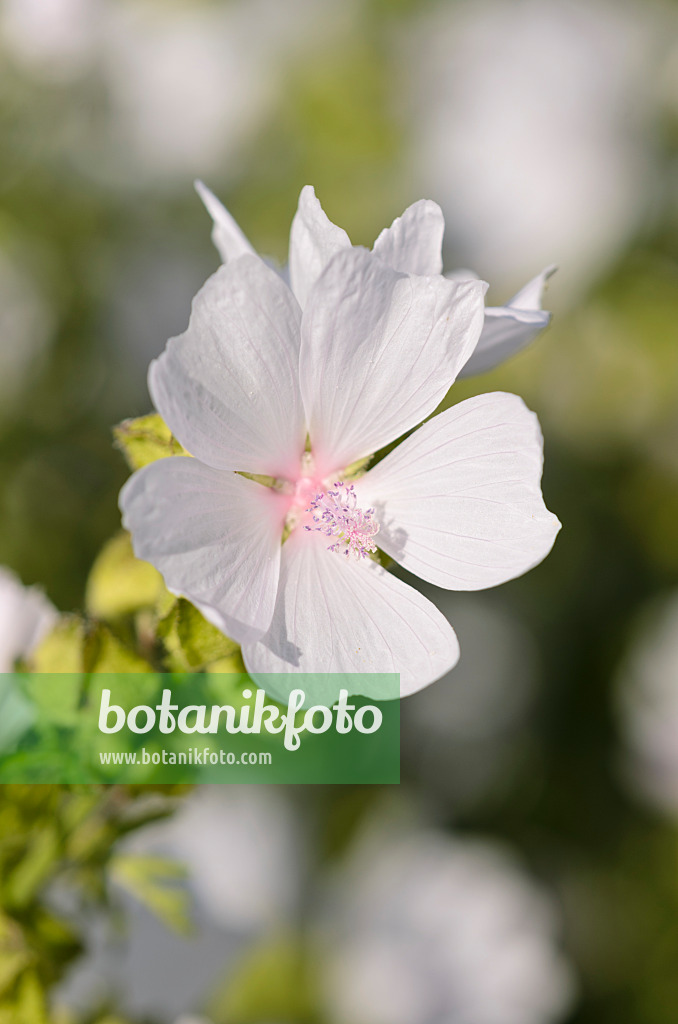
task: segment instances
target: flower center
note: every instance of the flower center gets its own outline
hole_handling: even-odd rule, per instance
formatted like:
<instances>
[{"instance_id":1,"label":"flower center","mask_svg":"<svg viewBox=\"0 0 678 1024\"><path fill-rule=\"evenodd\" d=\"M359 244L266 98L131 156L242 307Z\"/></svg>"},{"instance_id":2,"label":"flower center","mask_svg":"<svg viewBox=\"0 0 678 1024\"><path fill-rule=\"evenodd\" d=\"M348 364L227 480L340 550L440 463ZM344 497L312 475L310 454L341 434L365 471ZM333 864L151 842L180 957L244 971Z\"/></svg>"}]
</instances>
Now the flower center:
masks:
<instances>
[{"instance_id":1,"label":"flower center","mask_svg":"<svg viewBox=\"0 0 678 1024\"><path fill-rule=\"evenodd\" d=\"M328 550L341 553L348 557L353 554L355 558L360 559L377 550L373 538L379 530L379 525L374 519L374 509L370 508L365 511L357 507L357 500L353 485L336 482L331 489L317 493L306 510L311 514L314 526L306 525L305 529L323 533L327 536L336 538L335 542L328 546Z\"/></svg>"}]
</instances>

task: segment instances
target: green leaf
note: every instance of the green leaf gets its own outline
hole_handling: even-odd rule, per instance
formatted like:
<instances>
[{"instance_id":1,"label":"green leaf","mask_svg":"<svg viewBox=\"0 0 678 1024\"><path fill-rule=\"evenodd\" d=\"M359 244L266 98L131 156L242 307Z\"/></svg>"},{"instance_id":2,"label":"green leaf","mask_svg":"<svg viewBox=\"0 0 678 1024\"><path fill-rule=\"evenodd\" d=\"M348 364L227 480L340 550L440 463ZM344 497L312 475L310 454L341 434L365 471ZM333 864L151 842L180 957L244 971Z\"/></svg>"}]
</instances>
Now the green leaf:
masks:
<instances>
[{"instance_id":1,"label":"green leaf","mask_svg":"<svg viewBox=\"0 0 678 1024\"><path fill-rule=\"evenodd\" d=\"M181 934L188 934L192 928L190 913L190 897L186 889L177 887L177 883L182 882L186 876L185 868L180 863L157 856L126 853L119 853L111 860L109 870L110 877L116 884L130 893L173 930Z\"/></svg>"},{"instance_id":2,"label":"green leaf","mask_svg":"<svg viewBox=\"0 0 678 1024\"><path fill-rule=\"evenodd\" d=\"M358 460L357 460L350 464L342 473L342 479L345 481L356 479L363 475L366 471L368 465L374 456L371 454Z\"/></svg>"},{"instance_id":3,"label":"green leaf","mask_svg":"<svg viewBox=\"0 0 678 1024\"><path fill-rule=\"evenodd\" d=\"M229 704L237 708L245 705L248 701L243 695L243 690L247 688L251 690L253 683L246 671L235 666L236 658L241 662L240 653L232 659L224 659L213 664L206 673L206 679L208 692L211 698L222 704ZM266 703L273 703L271 700Z\"/></svg>"},{"instance_id":4,"label":"green leaf","mask_svg":"<svg viewBox=\"0 0 678 1024\"><path fill-rule=\"evenodd\" d=\"M6 997L21 974L32 963L33 957L27 946L21 928L14 921L0 913L0 998Z\"/></svg>"},{"instance_id":5,"label":"green leaf","mask_svg":"<svg viewBox=\"0 0 678 1024\"><path fill-rule=\"evenodd\" d=\"M22 692L16 677L10 674L0 674L0 755L5 754L14 749L19 739L31 726L35 719L35 711L31 703Z\"/></svg>"},{"instance_id":6,"label":"green leaf","mask_svg":"<svg viewBox=\"0 0 678 1024\"><path fill-rule=\"evenodd\" d=\"M228 980L210 1003L208 1010L210 1018L217 1024L258 1024L262 1021L275 1020L299 1024L314 1024L318 1020L316 987L313 980L315 972L307 951L296 938L283 936L265 942L246 954L234 971L230 972Z\"/></svg>"},{"instance_id":7,"label":"green leaf","mask_svg":"<svg viewBox=\"0 0 678 1024\"><path fill-rule=\"evenodd\" d=\"M50 964L50 972L59 971L61 966L71 961L74 957L83 952L83 943L79 938L75 923L69 924L56 917L40 905L33 913L32 922L32 932L33 946L38 948L42 951L49 950ZM62 865L58 863L54 866L58 868Z\"/></svg>"},{"instance_id":8,"label":"green leaf","mask_svg":"<svg viewBox=\"0 0 678 1024\"><path fill-rule=\"evenodd\" d=\"M207 621L197 609L185 599L179 598L159 625L158 631L168 651L171 669L176 671L198 669L225 659L232 665L227 671L240 671L239 645Z\"/></svg>"},{"instance_id":9,"label":"green leaf","mask_svg":"<svg viewBox=\"0 0 678 1024\"><path fill-rule=\"evenodd\" d=\"M152 672L152 667L149 662L128 647L104 624L99 623L88 634L85 647L84 658L84 666L86 671L90 673L137 673Z\"/></svg>"},{"instance_id":10,"label":"green leaf","mask_svg":"<svg viewBox=\"0 0 678 1024\"><path fill-rule=\"evenodd\" d=\"M53 629L42 642L34 653L31 660L33 670L38 673L74 673L82 671L83 663L83 650L85 638L85 625L83 620L76 616L69 615L61 618Z\"/></svg>"},{"instance_id":11,"label":"green leaf","mask_svg":"<svg viewBox=\"0 0 678 1024\"><path fill-rule=\"evenodd\" d=\"M115 446L122 451L130 468L136 470L159 459L175 455L188 455L186 451L174 437L168 427L156 412L139 418L125 420L113 429Z\"/></svg>"},{"instance_id":12,"label":"green leaf","mask_svg":"<svg viewBox=\"0 0 678 1024\"><path fill-rule=\"evenodd\" d=\"M31 836L22 859L10 874L3 886L3 897L9 907L22 909L30 903L42 885L52 873L60 852L58 836L54 825L46 824Z\"/></svg>"},{"instance_id":13,"label":"green leaf","mask_svg":"<svg viewBox=\"0 0 678 1024\"><path fill-rule=\"evenodd\" d=\"M16 1004L16 1011L15 1024L49 1024L47 1012L45 993L35 970L29 970L24 973L20 979Z\"/></svg>"},{"instance_id":14,"label":"green leaf","mask_svg":"<svg viewBox=\"0 0 678 1024\"><path fill-rule=\"evenodd\" d=\"M86 623L75 614L62 617L34 653L32 660L33 674L23 676L23 686L26 694L38 712L43 714L53 725L72 725L76 718L82 684L86 635ZM54 675L54 680L46 680L45 675Z\"/></svg>"},{"instance_id":15,"label":"green leaf","mask_svg":"<svg viewBox=\"0 0 678 1024\"><path fill-rule=\"evenodd\" d=\"M52 725L63 726L72 726L77 722L80 699L84 678L82 673L58 673L46 675L28 675L23 678L23 685L26 693L38 713Z\"/></svg>"},{"instance_id":16,"label":"green leaf","mask_svg":"<svg viewBox=\"0 0 678 1024\"><path fill-rule=\"evenodd\" d=\"M121 532L106 543L95 561L89 576L86 593L86 610L97 618L112 619L156 604L164 588L162 578L155 568L148 563L137 559L134 554L129 533Z\"/></svg>"}]
</instances>

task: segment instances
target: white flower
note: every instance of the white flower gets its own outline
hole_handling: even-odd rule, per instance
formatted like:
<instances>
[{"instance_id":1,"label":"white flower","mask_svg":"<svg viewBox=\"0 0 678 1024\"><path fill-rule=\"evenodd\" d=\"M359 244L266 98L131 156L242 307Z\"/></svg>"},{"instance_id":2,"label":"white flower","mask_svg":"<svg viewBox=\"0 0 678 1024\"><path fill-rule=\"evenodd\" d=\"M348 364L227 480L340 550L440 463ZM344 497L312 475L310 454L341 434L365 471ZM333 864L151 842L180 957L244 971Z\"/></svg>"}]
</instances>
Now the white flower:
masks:
<instances>
[{"instance_id":1,"label":"white flower","mask_svg":"<svg viewBox=\"0 0 678 1024\"><path fill-rule=\"evenodd\" d=\"M58 613L39 589L24 587L16 576L6 568L0 567L0 755L13 749L17 741L34 720L34 709L17 687L11 674L18 660L28 659L37 646L56 621Z\"/></svg>"},{"instance_id":2,"label":"white flower","mask_svg":"<svg viewBox=\"0 0 678 1024\"><path fill-rule=\"evenodd\" d=\"M332 0L288 0L284 5L274 0L229 0L228 4L201 0L185 3L158 3L154 0L133 0L127 3L104 4L97 57L107 94L109 118L102 160L89 153L85 169L113 181L137 186L140 180L170 183L188 176L240 168L243 154L277 106L289 68L331 38L336 46L355 22L350 5Z\"/></svg>"},{"instance_id":3,"label":"white flower","mask_svg":"<svg viewBox=\"0 0 678 1024\"><path fill-rule=\"evenodd\" d=\"M660 605L652 605L643 617L641 628L622 669L620 681L620 702L621 722L628 748L628 756L625 766L635 789L654 805L673 815L678 815L678 592Z\"/></svg>"},{"instance_id":4,"label":"white flower","mask_svg":"<svg viewBox=\"0 0 678 1024\"><path fill-rule=\"evenodd\" d=\"M351 483L348 468L409 431L435 410L476 344L483 320L483 283L401 274L362 249L345 248L335 254L310 289L303 313L290 288L257 256L245 254L221 267L196 296L188 329L149 368L149 386L156 408L191 455L160 460L135 473L120 493L123 521L132 534L137 556L157 566L171 591L186 596L217 626L240 643L250 672L400 672L402 693L409 693L437 679L456 663L459 648L453 630L432 603L366 556L374 544L418 576L447 589L477 590L511 580L544 559L561 524L544 506L539 484L542 465L541 435L536 419L516 396L498 393L472 398L428 421L365 475ZM380 245L400 247L403 261L416 254L404 237L385 232ZM241 474L272 477L271 488Z\"/></svg>"},{"instance_id":5,"label":"white flower","mask_svg":"<svg viewBox=\"0 0 678 1024\"><path fill-rule=\"evenodd\" d=\"M0 673L11 672L14 668L17 660L28 658L56 621L58 613L51 603L37 587L24 587L17 577L6 568L0 567Z\"/></svg>"},{"instance_id":6,"label":"white flower","mask_svg":"<svg viewBox=\"0 0 678 1024\"><path fill-rule=\"evenodd\" d=\"M60 79L74 77L81 73L89 60L97 40L98 28L104 10L101 0L4 0L0 6L0 35L12 53L26 68L42 77Z\"/></svg>"},{"instance_id":7,"label":"white flower","mask_svg":"<svg viewBox=\"0 0 678 1024\"><path fill-rule=\"evenodd\" d=\"M198 168L215 168L239 151L268 108L271 72L263 66L256 45L246 38L242 4L237 3L226 8L198 3L183 5L160 5L143 1L126 5L115 5L110 13L101 62L111 104L111 134L137 175L166 179L195 174Z\"/></svg>"},{"instance_id":8,"label":"white flower","mask_svg":"<svg viewBox=\"0 0 678 1024\"><path fill-rule=\"evenodd\" d=\"M571 1004L573 991L571 971L556 946L557 917L549 900L504 850L481 841L454 838L433 829L381 835L375 830L356 850L337 879L324 930L328 956L321 980L330 1019L337 1024L435 1024L452 1021L456 1024L545 1024L562 1019Z\"/></svg>"},{"instance_id":9,"label":"white flower","mask_svg":"<svg viewBox=\"0 0 678 1024\"><path fill-rule=\"evenodd\" d=\"M61 887L51 895L59 900L52 905L64 919L74 915L84 930L85 952L58 987L55 1001L80 1019L100 1007L107 994L120 993L120 1011L136 1020L176 1021L177 1016L183 1024L203 1024L202 1016L193 1016L194 1008L205 1006L205 993L214 991L228 971L235 970L253 941L296 928L302 903L302 889L307 880L308 847L305 819L288 787L280 786L197 786L170 816L129 834L116 848L124 856L157 857L183 865L191 897L191 936L170 934L164 924L125 887L114 886L115 901L125 912L125 942L121 942L120 930L108 914L92 914L82 923L73 891Z\"/></svg>"},{"instance_id":10,"label":"white flower","mask_svg":"<svg viewBox=\"0 0 678 1024\"><path fill-rule=\"evenodd\" d=\"M556 268L552 264L525 285L504 307L486 307L484 325L476 346L458 375L467 376L488 371L526 347L550 323L551 313L540 309L545 284ZM335 253L351 246L349 235L327 218L311 186L305 186L300 195L298 208L291 227L289 249L289 283L303 309L314 282ZM412 205L387 229L381 232L371 251L394 269L408 274L435 275L442 273L443 213L435 202L423 200ZM228 211L202 182L196 182L196 188L213 220L212 238L224 263L255 250ZM454 271L446 275L451 280L477 279L473 271Z\"/></svg>"},{"instance_id":11,"label":"white flower","mask_svg":"<svg viewBox=\"0 0 678 1024\"><path fill-rule=\"evenodd\" d=\"M304 863L303 838L299 818L285 790L278 787L229 785L198 787L171 818L146 827L133 838L128 848L133 851L170 855L186 866L189 885L197 898L202 917L230 932L257 932L291 922L300 902Z\"/></svg>"},{"instance_id":12,"label":"white flower","mask_svg":"<svg viewBox=\"0 0 678 1024\"><path fill-rule=\"evenodd\" d=\"M657 188L656 97L662 42L676 37L659 7L655 18L646 18L642 4L617 4L602 0L520 0L469 0L452 4L425 5L418 23L409 22L399 57L398 99L409 116L414 172L419 188L438 197L449 224L454 224L454 243L460 258L508 288L553 255L564 269L557 294L571 298L590 288L594 279L611 265L650 212Z\"/></svg>"}]
</instances>

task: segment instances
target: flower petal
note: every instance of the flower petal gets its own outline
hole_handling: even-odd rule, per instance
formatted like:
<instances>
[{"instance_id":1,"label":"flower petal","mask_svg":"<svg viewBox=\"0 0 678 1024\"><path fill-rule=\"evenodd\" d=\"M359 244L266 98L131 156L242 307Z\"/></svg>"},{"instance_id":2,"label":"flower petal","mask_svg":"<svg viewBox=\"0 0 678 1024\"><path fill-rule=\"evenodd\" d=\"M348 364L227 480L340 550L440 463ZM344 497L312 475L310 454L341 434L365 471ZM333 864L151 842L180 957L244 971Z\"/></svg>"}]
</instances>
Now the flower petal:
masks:
<instances>
[{"instance_id":1,"label":"flower petal","mask_svg":"<svg viewBox=\"0 0 678 1024\"><path fill-rule=\"evenodd\" d=\"M401 695L412 693L439 678L457 663L459 653L458 642L451 626L434 605L415 590L369 559L358 561L327 550L327 537L295 530L283 546L280 586L272 623L266 635L257 642L243 646L243 655L248 671L255 673L388 673L399 672L401 677Z\"/></svg>"},{"instance_id":2,"label":"flower petal","mask_svg":"<svg viewBox=\"0 0 678 1024\"><path fill-rule=\"evenodd\" d=\"M397 271L411 274L432 276L442 273L442 243L444 231L444 218L441 209L435 202L428 200L420 200L407 208L401 217L395 219L390 227L383 230L378 237L373 247L373 254Z\"/></svg>"},{"instance_id":3,"label":"flower petal","mask_svg":"<svg viewBox=\"0 0 678 1024\"><path fill-rule=\"evenodd\" d=\"M159 460L136 472L121 490L120 501L124 526L131 532L135 554L157 568L171 591L194 602L213 623L238 642L263 633L269 626L273 612L279 576L281 541L285 510L281 497L269 489L234 473L215 470L192 458L176 456Z\"/></svg>"},{"instance_id":4,"label":"flower petal","mask_svg":"<svg viewBox=\"0 0 678 1024\"><path fill-rule=\"evenodd\" d=\"M541 309L543 291L547 280L556 270L556 266L549 266L532 280L503 307L488 307L485 311L485 324L476 348L461 372L460 378L489 371L527 346L550 322L551 314Z\"/></svg>"},{"instance_id":5,"label":"flower petal","mask_svg":"<svg viewBox=\"0 0 678 1024\"><path fill-rule=\"evenodd\" d=\"M436 408L475 347L483 323L483 281L450 282L441 277L410 276L397 273L363 249L355 248L336 254L316 284L302 319L300 381L314 455L321 475L328 475L384 446L420 422Z\"/></svg>"},{"instance_id":6,"label":"flower petal","mask_svg":"<svg viewBox=\"0 0 678 1024\"><path fill-rule=\"evenodd\" d=\"M542 437L537 419L516 395L493 393L469 399L431 419L354 484L359 507L374 507L381 527L375 543L406 568L431 583L453 590L474 590L494 586L521 575L542 560L550 550L561 524L545 507L540 488L542 465Z\"/></svg>"},{"instance_id":7,"label":"flower petal","mask_svg":"<svg viewBox=\"0 0 678 1024\"><path fill-rule=\"evenodd\" d=\"M333 255L342 249L351 247L350 239L346 232L331 222L324 212L312 186L308 185L301 190L298 208L292 223L290 234L289 257L290 285L300 305L304 308L312 287Z\"/></svg>"},{"instance_id":8,"label":"flower petal","mask_svg":"<svg viewBox=\"0 0 678 1024\"><path fill-rule=\"evenodd\" d=\"M294 297L278 276L257 257L246 255L224 265L209 279L194 299L189 326L184 334L169 341L164 354L150 365L149 387L155 406L179 440L191 454L217 469L230 469L281 476L295 475L304 446L305 424L297 380L300 312Z\"/></svg>"},{"instance_id":9,"label":"flower petal","mask_svg":"<svg viewBox=\"0 0 678 1024\"><path fill-rule=\"evenodd\" d=\"M235 220L219 200L201 181L197 180L194 184L196 190L213 221L212 240L224 263L246 254L254 255L255 251Z\"/></svg>"},{"instance_id":10,"label":"flower petal","mask_svg":"<svg viewBox=\"0 0 678 1024\"><path fill-rule=\"evenodd\" d=\"M480 276L475 272L465 268L460 268L453 271L447 271L444 275L447 280L457 281L478 280Z\"/></svg>"},{"instance_id":11,"label":"flower petal","mask_svg":"<svg viewBox=\"0 0 678 1024\"><path fill-rule=\"evenodd\" d=\"M58 612L41 590L37 587L25 587L12 571L0 565L0 674L12 672L16 659L27 659L55 624L58 618Z\"/></svg>"}]
</instances>

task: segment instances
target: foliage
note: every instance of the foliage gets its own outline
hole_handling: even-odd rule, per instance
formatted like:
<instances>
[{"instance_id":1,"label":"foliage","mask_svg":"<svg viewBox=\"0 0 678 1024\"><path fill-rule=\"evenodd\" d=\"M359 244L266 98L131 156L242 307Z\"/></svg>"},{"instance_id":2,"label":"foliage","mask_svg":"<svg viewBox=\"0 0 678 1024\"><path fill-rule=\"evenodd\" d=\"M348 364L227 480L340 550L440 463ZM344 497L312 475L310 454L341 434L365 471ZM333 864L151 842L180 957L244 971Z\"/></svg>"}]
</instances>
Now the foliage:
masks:
<instances>
[{"instance_id":1,"label":"foliage","mask_svg":"<svg viewBox=\"0 0 678 1024\"><path fill-rule=\"evenodd\" d=\"M0 1024L74 1024L68 1016L53 1020L46 995L82 950L77 921L64 921L49 908L49 892L63 886L76 897L80 912L93 905L108 905L116 890L126 890L171 928L186 935L191 927L188 891L180 886L185 871L175 862L118 849L119 841L133 830L170 812L181 787L165 787L151 794L149 788L7 785L0 787ZM25 679L31 712L21 722L45 716L51 727L84 727L81 706L88 673L148 673L157 670L212 669L215 693L223 688L221 672L243 672L238 645L219 632L189 603L168 593L155 569L135 558L128 533L120 532L107 542L93 564L86 586L86 614L64 614L32 654ZM126 422L116 429L116 441L133 469L154 460L183 452L156 415ZM38 673L58 673L59 687L31 686ZM91 1024L126 1024L121 1017L99 1015ZM239 689L227 696L236 702Z\"/></svg>"},{"instance_id":2,"label":"foliage","mask_svg":"<svg viewBox=\"0 0 678 1024\"><path fill-rule=\"evenodd\" d=\"M154 413L135 419L126 420L114 429L115 445L122 451L130 468L136 470L158 459L174 455L187 454L158 414Z\"/></svg>"},{"instance_id":3,"label":"foliage","mask_svg":"<svg viewBox=\"0 0 678 1024\"><path fill-rule=\"evenodd\" d=\"M66 1018L54 1019L48 1008L47 992L63 975L82 950L78 925L79 916L95 905L107 905L115 895L109 884L114 881L139 895L135 872L125 866L124 856L116 852L116 844L131 831L170 812L175 794L170 787L155 793L121 787L90 787L5 785L0 794L0 1024L71 1024ZM165 883L174 877L175 868L156 863L146 877L148 882L144 896L162 914L171 906L169 915L176 926L187 927L187 918L172 893L165 894ZM68 921L52 909L51 893L67 890L78 909ZM113 1024L114 1018L96 1017L97 1024Z\"/></svg>"}]
</instances>

